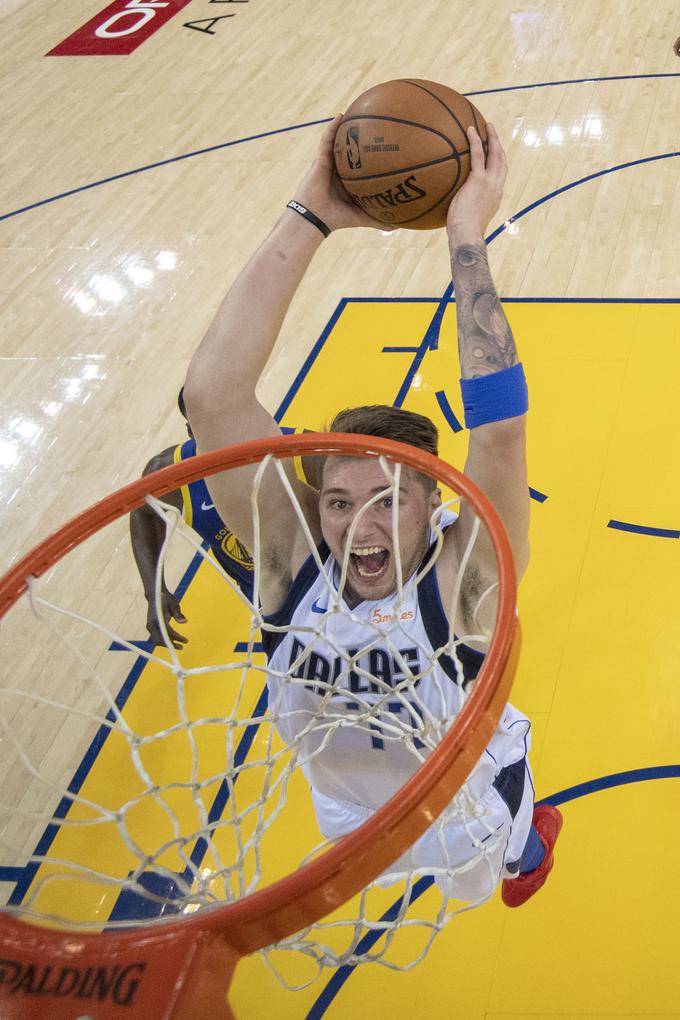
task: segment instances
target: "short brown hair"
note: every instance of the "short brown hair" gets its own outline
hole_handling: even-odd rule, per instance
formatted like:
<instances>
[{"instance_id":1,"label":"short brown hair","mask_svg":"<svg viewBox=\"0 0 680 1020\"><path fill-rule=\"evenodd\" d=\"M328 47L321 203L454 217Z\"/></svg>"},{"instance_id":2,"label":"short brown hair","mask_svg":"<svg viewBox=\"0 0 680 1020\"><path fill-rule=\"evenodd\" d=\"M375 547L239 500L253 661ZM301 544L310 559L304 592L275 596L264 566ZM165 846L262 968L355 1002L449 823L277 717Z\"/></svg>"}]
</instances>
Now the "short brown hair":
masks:
<instances>
[{"instance_id":1,"label":"short brown hair","mask_svg":"<svg viewBox=\"0 0 680 1020\"><path fill-rule=\"evenodd\" d=\"M434 455L438 456L438 430L430 419L417 413L386 405L368 405L345 409L336 414L329 428L328 432L342 432L368 435L407 443Z\"/></svg>"},{"instance_id":2,"label":"short brown hair","mask_svg":"<svg viewBox=\"0 0 680 1020\"><path fill-rule=\"evenodd\" d=\"M372 436L406 443L436 456L438 455L438 430L432 421L425 416L388 405L367 405L358 407L345 409L335 415L328 430L329 433L340 432ZM433 491L437 486L437 482L429 476L418 473L427 491ZM321 488L321 482L319 477L319 485L314 487Z\"/></svg>"}]
</instances>

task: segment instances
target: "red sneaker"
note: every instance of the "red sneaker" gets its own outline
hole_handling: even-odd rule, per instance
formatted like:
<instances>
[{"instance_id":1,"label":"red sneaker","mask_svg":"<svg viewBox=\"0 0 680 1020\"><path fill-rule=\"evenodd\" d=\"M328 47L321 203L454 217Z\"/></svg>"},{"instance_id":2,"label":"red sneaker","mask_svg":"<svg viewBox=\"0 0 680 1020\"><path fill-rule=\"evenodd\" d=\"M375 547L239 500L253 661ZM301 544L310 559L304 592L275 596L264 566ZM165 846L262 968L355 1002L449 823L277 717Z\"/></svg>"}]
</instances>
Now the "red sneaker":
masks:
<instances>
[{"instance_id":1,"label":"red sneaker","mask_svg":"<svg viewBox=\"0 0 680 1020\"><path fill-rule=\"evenodd\" d=\"M545 856L538 867L513 879L505 879L502 883L502 900L507 907L520 907L543 886L553 866L554 860L554 847L562 827L563 817L559 810L551 805L545 804L534 809L533 821L545 850Z\"/></svg>"}]
</instances>

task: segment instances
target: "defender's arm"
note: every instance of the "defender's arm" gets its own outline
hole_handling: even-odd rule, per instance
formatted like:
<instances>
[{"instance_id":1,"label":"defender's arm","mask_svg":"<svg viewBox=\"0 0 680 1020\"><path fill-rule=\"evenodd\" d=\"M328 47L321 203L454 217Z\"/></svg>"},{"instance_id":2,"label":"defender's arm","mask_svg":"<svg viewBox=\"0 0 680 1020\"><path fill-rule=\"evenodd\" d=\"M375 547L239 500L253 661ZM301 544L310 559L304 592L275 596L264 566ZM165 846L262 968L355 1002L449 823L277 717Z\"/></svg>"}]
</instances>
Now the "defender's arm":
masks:
<instances>
[{"instance_id":1,"label":"defender's arm","mask_svg":"<svg viewBox=\"0 0 680 1020\"><path fill-rule=\"evenodd\" d=\"M166 532L163 522L152 508L145 504L130 513L130 534L133 553L148 605L146 626L152 643L162 645L163 639L156 611L155 588L158 563ZM189 640L170 625L173 618L182 624L188 622L181 610L180 603L167 587L164 576L161 571L161 608L168 635L174 646L178 649ZM174 446L154 456L147 464L142 474L146 476L173 463ZM164 501L181 511L183 506L181 492L177 490L163 497Z\"/></svg>"}]
</instances>

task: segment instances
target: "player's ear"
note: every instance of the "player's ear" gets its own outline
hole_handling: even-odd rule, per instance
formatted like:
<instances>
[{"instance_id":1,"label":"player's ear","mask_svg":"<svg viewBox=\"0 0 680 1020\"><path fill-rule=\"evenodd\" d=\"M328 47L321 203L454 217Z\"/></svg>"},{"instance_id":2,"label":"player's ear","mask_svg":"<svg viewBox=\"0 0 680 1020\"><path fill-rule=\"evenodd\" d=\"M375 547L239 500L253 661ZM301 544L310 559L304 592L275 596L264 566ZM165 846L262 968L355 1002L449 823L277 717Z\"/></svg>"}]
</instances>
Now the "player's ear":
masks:
<instances>
[{"instance_id":1,"label":"player's ear","mask_svg":"<svg viewBox=\"0 0 680 1020\"><path fill-rule=\"evenodd\" d=\"M429 503L429 507L430 513L442 505L441 488L436 488L430 493Z\"/></svg>"}]
</instances>

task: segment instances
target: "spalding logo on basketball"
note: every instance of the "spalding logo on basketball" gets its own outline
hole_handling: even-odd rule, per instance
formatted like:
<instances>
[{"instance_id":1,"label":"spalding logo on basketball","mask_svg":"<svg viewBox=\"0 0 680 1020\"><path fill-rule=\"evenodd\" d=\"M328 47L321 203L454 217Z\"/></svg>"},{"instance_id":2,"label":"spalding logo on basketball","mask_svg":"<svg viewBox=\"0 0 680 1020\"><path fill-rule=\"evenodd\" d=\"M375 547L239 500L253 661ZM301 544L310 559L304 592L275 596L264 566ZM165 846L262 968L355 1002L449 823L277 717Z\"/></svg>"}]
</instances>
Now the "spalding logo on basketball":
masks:
<instances>
[{"instance_id":1,"label":"spalding logo on basketball","mask_svg":"<svg viewBox=\"0 0 680 1020\"><path fill-rule=\"evenodd\" d=\"M486 121L474 105L457 91L440 84L420 79L399 79L375 86L358 97L347 110L336 134L334 149L336 167L342 183L354 202L373 218L387 225L419 229L431 229L444 226L449 203L470 172L470 152L466 129L475 125L487 149Z\"/></svg>"}]
</instances>

